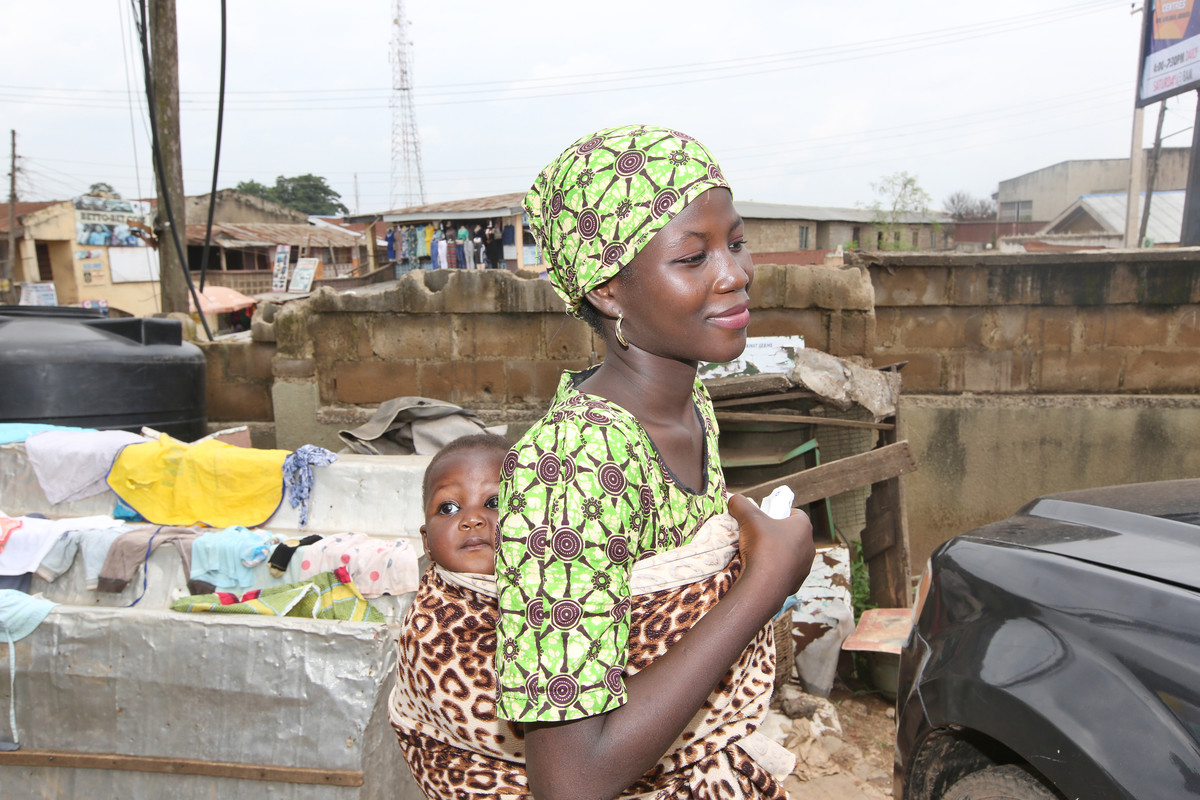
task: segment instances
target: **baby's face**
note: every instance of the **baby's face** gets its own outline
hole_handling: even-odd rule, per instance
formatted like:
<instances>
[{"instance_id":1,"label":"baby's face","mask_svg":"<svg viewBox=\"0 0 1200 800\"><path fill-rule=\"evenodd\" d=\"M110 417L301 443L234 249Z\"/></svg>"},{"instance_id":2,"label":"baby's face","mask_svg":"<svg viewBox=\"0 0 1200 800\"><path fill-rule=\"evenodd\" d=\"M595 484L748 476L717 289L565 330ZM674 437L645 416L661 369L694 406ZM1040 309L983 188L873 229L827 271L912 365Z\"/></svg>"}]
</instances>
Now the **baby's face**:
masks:
<instances>
[{"instance_id":1,"label":"baby's face","mask_svg":"<svg viewBox=\"0 0 1200 800\"><path fill-rule=\"evenodd\" d=\"M429 479L429 493L425 513L426 522L421 529L426 552L435 563L449 571L488 574L494 574L495 545L498 534L498 503L499 483L503 454L494 452L466 450L450 454L438 463Z\"/></svg>"}]
</instances>

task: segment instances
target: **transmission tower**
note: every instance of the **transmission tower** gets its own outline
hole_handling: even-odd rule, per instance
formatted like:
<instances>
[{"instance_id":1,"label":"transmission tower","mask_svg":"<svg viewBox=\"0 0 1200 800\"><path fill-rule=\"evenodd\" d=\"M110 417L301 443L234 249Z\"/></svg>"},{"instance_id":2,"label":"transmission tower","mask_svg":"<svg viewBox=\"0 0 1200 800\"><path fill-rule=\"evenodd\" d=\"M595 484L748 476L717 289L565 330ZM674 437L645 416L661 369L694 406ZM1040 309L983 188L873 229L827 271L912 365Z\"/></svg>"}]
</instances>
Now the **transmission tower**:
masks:
<instances>
[{"instance_id":1,"label":"transmission tower","mask_svg":"<svg viewBox=\"0 0 1200 800\"><path fill-rule=\"evenodd\" d=\"M419 137L412 95L411 62L407 32L408 23L403 0L393 0L393 30L390 51L390 58L393 70L392 90L389 102L392 118L392 139L389 199L392 208L405 207L424 203L425 199Z\"/></svg>"}]
</instances>

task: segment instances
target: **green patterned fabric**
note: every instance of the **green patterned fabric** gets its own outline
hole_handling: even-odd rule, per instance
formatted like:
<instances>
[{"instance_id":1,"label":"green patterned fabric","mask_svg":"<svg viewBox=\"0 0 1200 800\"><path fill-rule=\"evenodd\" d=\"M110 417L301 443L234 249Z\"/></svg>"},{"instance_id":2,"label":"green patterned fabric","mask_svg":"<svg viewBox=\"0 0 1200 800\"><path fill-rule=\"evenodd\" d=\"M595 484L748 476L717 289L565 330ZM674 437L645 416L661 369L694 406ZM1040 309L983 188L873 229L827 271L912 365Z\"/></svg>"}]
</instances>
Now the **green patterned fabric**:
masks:
<instances>
[{"instance_id":1,"label":"green patterned fabric","mask_svg":"<svg viewBox=\"0 0 1200 800\"><path fill-rule=\"evenodd\" d=\"M729 187L711 152L693 138L676 130L642 125L629 125L606 129L582 137L542 170L524 200L530 227L543 250L553 287L576 317L585 293L615 276L657 232L697 196L714 187Z\"/></svg>"},{"instance_id":2,"label":"green patterned fabric","mask_svg":"<svg viewBox=\"0 0 1200 800\"><path fill-rule=\"evenodd\" d=\"M353 621L386 622L386 617L364 598L350 577L345 567L317 574L305 581L248 592L240 598L226 592L187 596L170 605L171 610L186 612L208 612L300 617Z\"/></svg>"},{"instance_id":3,"label":"green patterned fabric","mask_svg":"<svg viewBox=\"0 0 1200 800\"><path fill-rule=\"evenodd\" d=\"M574 388L591 373L565 373L548 413L509 452L503 464L500 500L501 543L497 552L499 716L518 721L561 721L601 714L626 702L623 670L625 666L631 604L628 578L635 562L686 543L707 519L726 510L725 486L717 451L717 427L709 395L697 378L692 398L704 429L705 485L694 492L675 480L641 425L622 407Z\"/></svg>"}]
</instances>

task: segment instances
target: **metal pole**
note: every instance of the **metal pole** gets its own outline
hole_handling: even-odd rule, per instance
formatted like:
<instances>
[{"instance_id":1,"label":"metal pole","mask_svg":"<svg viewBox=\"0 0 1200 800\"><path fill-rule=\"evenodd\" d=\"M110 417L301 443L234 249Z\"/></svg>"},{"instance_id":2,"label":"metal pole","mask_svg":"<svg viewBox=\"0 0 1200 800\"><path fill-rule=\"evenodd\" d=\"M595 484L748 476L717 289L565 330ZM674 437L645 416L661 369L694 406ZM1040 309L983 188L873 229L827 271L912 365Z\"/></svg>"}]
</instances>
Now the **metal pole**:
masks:
<instances>
[{"instance_id":1,"label":"metal pole","mask_svg":"<svg viewBox=\"0 0 1200 800\"><path fill-rule=\"evenodd\" d=\"M1139 249L1145 246L1146 237L1153 193L1158 169L1161 150L1162 136L1162 129L1165 117L1166 103L1165 98L1160 104L1154 144L1149 169L1138 237L1136 245Z\"/></svg>"},{"instance_id":2,"label":"metal pole","mask_svg":"<svg viewBox=\"0 0 1200 800\"><path fill-rule=\"evenodd\" d=\"M1196 121L1192 123L1192 139L1191 162L1188 167L1187 191L1183 200L1183 224L1179 232L1179 247L1195 247L1200 244L1200 151L1200 133L1195 126L1200 124L1200 90L1196 91Z\"/></svg>"},{"instance_id":3,"label":"metal pole","mask_svg":"<svg viewBox=\"0 0 1200 800\"><path fill-rule=\"evenodd\" d=\"M15 288L13 283L17 256L16 223L15 207L16 201L16 133L14 128L11 132L11 152L10 185L8 222L7 257L4 268L3 298L6 303L15 303Z\"/></svg>"}]
</instances>

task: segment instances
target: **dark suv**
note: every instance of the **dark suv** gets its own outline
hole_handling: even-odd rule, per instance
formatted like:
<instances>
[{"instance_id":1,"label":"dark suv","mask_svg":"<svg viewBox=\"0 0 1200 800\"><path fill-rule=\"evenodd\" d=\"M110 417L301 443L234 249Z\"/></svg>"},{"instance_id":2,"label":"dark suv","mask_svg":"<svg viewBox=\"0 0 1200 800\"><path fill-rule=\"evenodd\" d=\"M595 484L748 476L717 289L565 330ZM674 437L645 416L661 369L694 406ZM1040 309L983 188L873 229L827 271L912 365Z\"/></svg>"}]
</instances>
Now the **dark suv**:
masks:
<instances>
[{"instance_id":1,"label":"dark suv","mask_svg":"<svg viewBox=\"0 0 1200 800\"><path fill-rule=\"evenodd\" d=\"M938 547L924 571L914 613L915 624L900 658L894 797L898 800L970 800L974 798L1097 800L1116 799L1167 800L1200 796L1200 480L1179 480L1064 493L1037 499L1008 519L968 532Z\"/></svg>"}]
</instances>

